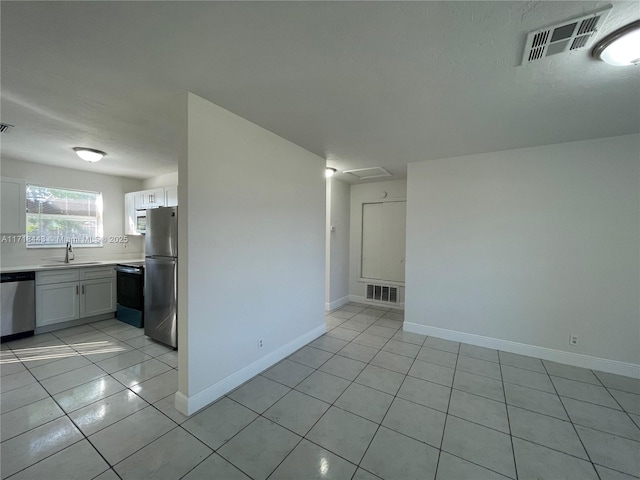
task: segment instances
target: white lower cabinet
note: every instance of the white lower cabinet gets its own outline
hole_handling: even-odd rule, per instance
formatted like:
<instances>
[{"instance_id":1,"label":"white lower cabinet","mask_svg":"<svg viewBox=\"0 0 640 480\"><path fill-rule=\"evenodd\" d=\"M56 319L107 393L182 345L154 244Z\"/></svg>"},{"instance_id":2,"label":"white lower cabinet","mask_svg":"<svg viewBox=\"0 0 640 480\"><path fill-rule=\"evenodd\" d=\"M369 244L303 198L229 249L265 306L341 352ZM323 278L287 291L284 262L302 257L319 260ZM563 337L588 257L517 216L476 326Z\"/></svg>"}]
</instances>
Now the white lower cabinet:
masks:
<instances>
[{"instance_id":1,"label":"white lower cabinet","mask_svg":"<svg viewBox=\"0 0 640 480\"><path fill-rule=\"evenodd\" d=\"M87 317L111 312L116 310L116 280L109 278L105 279L87 280L80 282L80 306L79 311L80 317Z\"/></svg>"},{"instance_id":2,"label":"white lower cabinet","mask_svg":"<svg viewBox=\"0 0 640 480\"><path fill-rule=\"evenodd\" d=\"M69 282L67 283L45 285L36 285L36 326L43 326L78 319L79 317L79 282Z\"/></svg>"},{"instance_id":3,"label":"white lower cabinet","mask_svg":"<svg viewBox=\"0 0 640 480\"><path fill-rule=\"evenodd\" d=\"M112 312L116 310L116 277L112 266L106 267L94 267L78 269L71 269L51 270L36 272L36 327L40 327Z\"/></svg>"}]
</instances>

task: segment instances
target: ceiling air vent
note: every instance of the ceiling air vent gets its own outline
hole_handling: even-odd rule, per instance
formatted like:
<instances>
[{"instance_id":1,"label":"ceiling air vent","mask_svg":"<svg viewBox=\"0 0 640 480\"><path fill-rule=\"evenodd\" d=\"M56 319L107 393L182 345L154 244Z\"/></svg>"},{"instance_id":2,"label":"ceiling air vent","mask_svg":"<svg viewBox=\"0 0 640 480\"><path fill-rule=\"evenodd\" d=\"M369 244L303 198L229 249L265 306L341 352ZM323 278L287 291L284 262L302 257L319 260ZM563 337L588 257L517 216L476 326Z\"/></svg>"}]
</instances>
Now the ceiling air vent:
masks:
<instances>
[{"instance_id":1,"label":"ceiling air vent","mask_svg":"<svg viewBox=\"0 0 640 480\"><path fill-rule=\"evenodd\" d=\"M9 129L13 127L13 125L8 124L4 123L0 123L0 133L4 133L8 131Z\"/></svg>"},{"instance_id":2,"label":"ceiling air vent","mask_svg":"<svg viewBox=\"0 0 640 480\"><path fill-rule=\"evenodd\" d=\"M527 37L522 61L522 65L536 61L542 58L587 47L594 34L602 26L612 7L609 6L596 12L571 19L545 28L530 32Z\"/></svg>"},{"instance_id":3,"label":"ceiling air vent","mask_svg":"<svg viewBox=\"0 0 640 480\"><path fill-rule=\"evenodd\" d=\"M393 175L382 167L372 167L370 168L358 169L348 170L344 170L343 173L347 173L357 177L359 179L368 179L393 176Z\"/></svg>"}]
</instances>

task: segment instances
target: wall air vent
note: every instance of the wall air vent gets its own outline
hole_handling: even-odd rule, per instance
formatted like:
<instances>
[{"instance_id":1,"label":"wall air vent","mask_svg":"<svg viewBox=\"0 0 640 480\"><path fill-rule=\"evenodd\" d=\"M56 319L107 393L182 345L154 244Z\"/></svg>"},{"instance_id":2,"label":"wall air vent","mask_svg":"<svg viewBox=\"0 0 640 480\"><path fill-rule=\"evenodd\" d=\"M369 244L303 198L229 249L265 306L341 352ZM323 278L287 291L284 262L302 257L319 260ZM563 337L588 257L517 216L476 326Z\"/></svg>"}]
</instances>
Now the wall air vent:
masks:
<instances>
[{"instance_id":1,"label":"wall air vent","mask_svg":"<svg viewBox=\"0 0 640 480\"><path fill-rule=\"evenodd\" d=\"M530 32L527 37L522 62L522 66L546 57L585 48L589 45L594 35L602 26L612 7L609 6L595 12L568 20L545 28Z\"/></svg>"},{"instance_id":2,"label":"wall air vent","mask_svg":"<svg viewBox=\"0 0 640 480\"><path fill-rule=\"evenodd\" d=\"M0 133L4 133L8 131L9 129L13 127L13 125L8 124L4 123L0 123Z\"/></svg>"},{"instance_id":3,"label":"wall air vent","mask_svg":"<svg viewBox=\"0 0 640 480\"><path fill-rule=\"evenodd\" d=\"M382 167L372 167L370 168L356 169L348 170L344 170L343 173L347 173L352 175L362 180L364 179L368 179L393 176L393 175Z\"/></svg>"},{"instance_id":4,"label":"wall air vent","mask_svg":"<svg viewBox=\"0 0 640 480\"><path fill-rule=\"evenodd\" d=\"M367 284L366 289L366 299L373 300L390 303L398 304L398 287L387 286L374 284Z\"/></svg>"}]
</instances>

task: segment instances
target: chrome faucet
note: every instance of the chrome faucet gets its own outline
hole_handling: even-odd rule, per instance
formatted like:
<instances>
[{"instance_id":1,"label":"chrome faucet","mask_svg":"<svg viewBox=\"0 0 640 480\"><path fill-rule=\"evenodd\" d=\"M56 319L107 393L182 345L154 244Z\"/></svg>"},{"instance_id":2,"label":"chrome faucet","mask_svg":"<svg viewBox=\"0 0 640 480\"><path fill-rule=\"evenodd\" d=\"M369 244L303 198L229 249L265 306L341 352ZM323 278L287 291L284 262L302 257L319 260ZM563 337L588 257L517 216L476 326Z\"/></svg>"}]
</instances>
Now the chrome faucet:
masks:
<instances>
[{"instance_id":1,"label":"chrome faucet","mask_svg":"<svg viewBox=\"0 0 640 480\"><path fill-rule=\"evenodd\" d=\"M67 263L74 259L74 254L71 242L67 242L66 244L65 251L65 255L64 262Z\"/></svg>"}]
</instances>

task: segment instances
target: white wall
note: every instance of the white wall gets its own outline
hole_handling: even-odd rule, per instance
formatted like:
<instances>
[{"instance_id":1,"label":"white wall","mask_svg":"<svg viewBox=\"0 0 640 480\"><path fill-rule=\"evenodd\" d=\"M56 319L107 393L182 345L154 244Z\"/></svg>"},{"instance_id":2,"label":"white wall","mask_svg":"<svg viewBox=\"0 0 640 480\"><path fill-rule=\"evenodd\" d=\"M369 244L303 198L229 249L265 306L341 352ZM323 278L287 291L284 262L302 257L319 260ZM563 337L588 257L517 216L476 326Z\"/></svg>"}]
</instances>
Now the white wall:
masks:
<instances>
[{"instance_id":1,"label":"white wall","mask_svg":"<svg viewBox=\"0 0 640 480\"><path fill-rule=\"evenodd\" d=\"M328 178L327 183L327 263L325 310L333 310L348 302L349 288L350 208L350 185L334 178ZM330 231L330 226L334 226L334 232Z\"/></svg>"},{"instance_id":2,"label":"white wall","mask_svg":"<svg viewBox=\"0 0 640 480\"><path fill-rule=\"evenodd\" d=\"M24 179L27 183L31 183L53 187L103 192L103 232L105 237L123 235L124 231L124 193L131 191L140 190L143 183L139 180L88 172L2 158L0 168L2 176ZM62 259L64 255L64 248L33 248L27 249L24 243L13 244L1 243L1 263L5 267L46 263L52 259ZM75 249L75 259L107 260L131 257L137 258L143 255L143 243L141 237L129 236L129 243L107 243L101 248L87 248L79 247Z\"/></svg>"},{"instance_id":3,"label":"white wall","mask_svg":"<svg viewBox=\"0 0 640 480\"><path fill-rule=\"evenodd\" d=\"M639 135L614 137L409 164L408 191L405 329L412 331L520 351L587 366L632 374L631 364L640 364L640 251ZM579 335L579 346L568 346L569 334Z\"/></svg>"},{"instance_id":4,"label":"white wall","mask_svg":"<svg viewBox=\"0 0 640 480\"><path fill-rule=\"evenodd\" d=\"M349 280L349 293L353 301L364 301L366 294L366 283L360 282L362 246L362 203L405 200L407 193L407 181L403 179L354 185L351 186L350 231ZM399 301L404 303L404 287L399 287Z\"/></svg>"},{"instance_id":5,"label":"white wall","mask_svg":"<svg viewBox=\"0 0 640 480\"><path fill-rule=\"evenodd\" d=\"M178 171L170 173L145 179L142 182L142 189L150 189L159 187L172 186L178 185Z\"/></svg>"},{"instance_id":6,"label":"white wall","mask_svg":"<svg viewBox=\"0 0 640 480\"><path fill-rule=\"evenodd\" d=\"M176 396L176 407L191 414L326 331L324 320L325 223L325 160L236 115L192 94L188 94L187 151L180 163L179 207L181 220L179 241L180 275L178 302L180 307L178 318L181 356L186 354L188 369L181 360L179 391ZM258 339L264 339L264 349L258 350ZM186 247L189 257L182 255Z\"/></svg>"}]
</instances>

